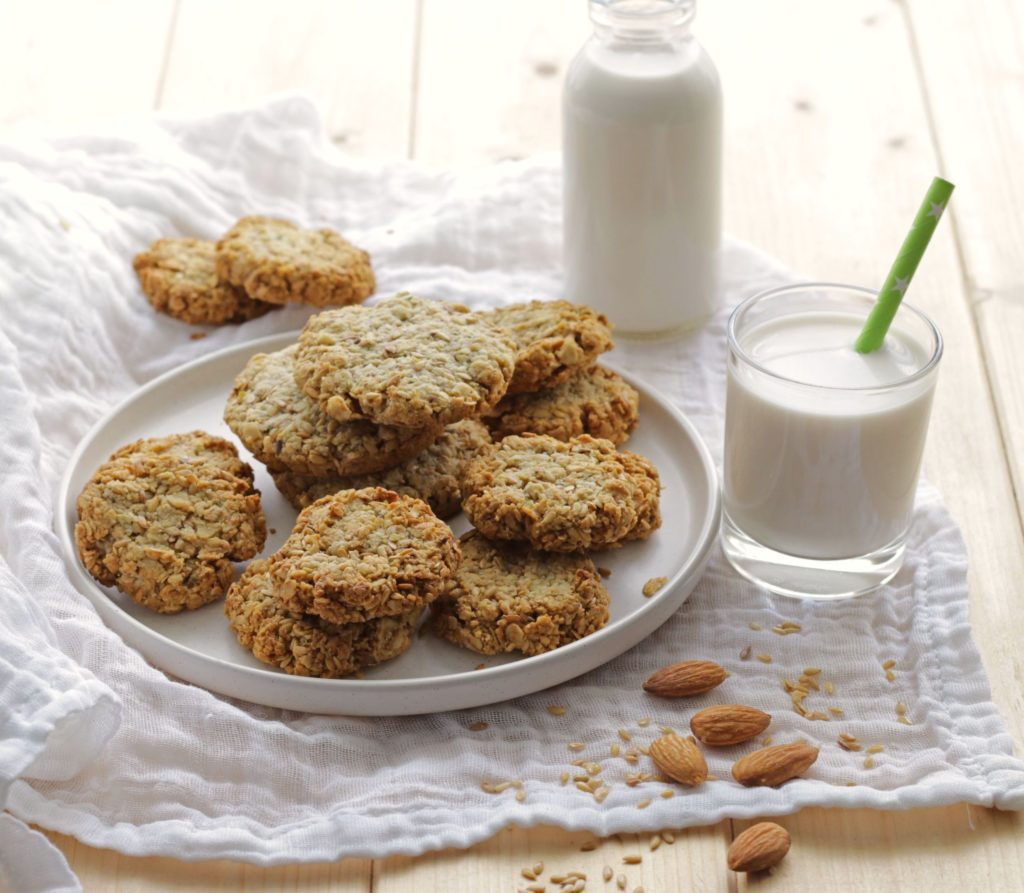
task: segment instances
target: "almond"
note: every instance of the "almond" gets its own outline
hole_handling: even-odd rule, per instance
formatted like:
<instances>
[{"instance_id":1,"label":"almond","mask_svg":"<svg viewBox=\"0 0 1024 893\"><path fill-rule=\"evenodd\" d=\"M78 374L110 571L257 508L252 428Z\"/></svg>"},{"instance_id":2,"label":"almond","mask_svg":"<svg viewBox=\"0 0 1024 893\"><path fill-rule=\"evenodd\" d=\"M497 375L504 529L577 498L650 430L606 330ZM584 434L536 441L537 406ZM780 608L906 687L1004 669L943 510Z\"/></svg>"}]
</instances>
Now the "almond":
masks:
<instances>
[{"instance_id":1,"label":"almond","mask_svg":"<svg viewBox=\"0 0 1024 893\"><path fill-rule=\"evenodd\" d=\"M791 845L790 835L783 827L771 822L761 822L750 827L737 836L730 846L727 854L728 866L731 870L739 872L753 872L762 871L777 865L787 854Z\"/></svg>"},{"instance_id":2,"label":"almond","mask_svg":"<svg viewBox=\"0 0 1024 893\"><path fill-rule=\"evenodd\" d=\"M655 740L649 747L649 754L659 769L667 776L684 785L695 786L704 782L708 775L708 768L703 755L692 737L684 738L677 734L669 734Z\"/></svg>"},{"instance_id":3,"label":"almond","mask_svg":"<svg viewBox=\"0 0 1024 893\"><path fill-rule=\"evenodd\" d=\"M661 668L649 677L643 686L644 690L657 696L674 698L695 696L707 692L719 685L728 675L725 669L718 664L708 660L692 660L674 664Z\"/></svg>"},{"instance_id":4,"label":"almond","mask_svg":"<svg viewBox=\"0 0 1024 893\"><path fill-rule=\"evenodd\" d=\"M744 785L751 786L757 785L776 786L800 775L808 769L818 758L819 749L804 742L795 742L788 744L769 747L758 750L738 760L732 767L732 774L735 780Z\"/></svg>"},{"instance_id":5,"label":"almond","mask_svg":"<svg viewBox=\"0 0 1024 893\"><path fill-rule=\"evenodd\" d=\"M693 716L690 722L690 728L698 740L708 746L729 746L739 744L752 739L762 733L771 724L771 715L750 706L732 704L713 706L700 711Z\"/></svg>"}]
</instances>

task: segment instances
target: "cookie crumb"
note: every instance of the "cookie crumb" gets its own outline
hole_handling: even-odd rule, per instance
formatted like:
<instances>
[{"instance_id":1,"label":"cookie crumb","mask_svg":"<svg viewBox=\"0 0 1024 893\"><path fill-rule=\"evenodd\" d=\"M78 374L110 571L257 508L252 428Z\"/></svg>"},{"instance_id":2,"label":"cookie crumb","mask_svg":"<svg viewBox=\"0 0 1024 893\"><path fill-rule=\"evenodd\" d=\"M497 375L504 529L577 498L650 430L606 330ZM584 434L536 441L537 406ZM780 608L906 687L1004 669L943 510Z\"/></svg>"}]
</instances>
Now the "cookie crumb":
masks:
<instances>
[{"instance_id":1,"label":"cookie crumb","mask_svg":"<svg viewBox=\"0 0 1024 893\"><path fill-rule=\"evenodd\" d=\"M204 339L208 334L204 331L196 331L191 333L189 337L191 341L196 341Z\"/></svg>"},{"instance_id":2,"label":"cookie crumb","mask_svg":"<svg viewBox=\"0 0 1024 893\"><path fill-rule=\"evenodd\" d=\"M645 597L651 597L661 589L668 581L667 577L662 576L660 577L654 577L648 580L644 585L642 589L642 592Z\"/></svg>"}]
</instances>

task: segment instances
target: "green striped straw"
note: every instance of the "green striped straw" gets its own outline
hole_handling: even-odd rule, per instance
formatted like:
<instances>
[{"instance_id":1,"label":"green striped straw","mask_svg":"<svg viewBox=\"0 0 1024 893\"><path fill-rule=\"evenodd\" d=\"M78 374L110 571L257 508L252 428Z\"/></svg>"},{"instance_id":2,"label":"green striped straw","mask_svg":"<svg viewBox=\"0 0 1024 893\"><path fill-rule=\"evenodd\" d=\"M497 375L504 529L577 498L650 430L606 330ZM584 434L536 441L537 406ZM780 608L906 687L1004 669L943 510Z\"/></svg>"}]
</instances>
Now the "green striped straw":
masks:
<instances>
[{"instance_id":1,"label":"green striped straw","mask_svg":"<svg viewBox=\"0 0 1024 893\"><path fill-rule=\"evenodd\" d=\"M934 177L919 210L882 287L855 345L856 352L869 353L881 347L895 315L953 191L954 185L940 177Z\"/></svg>"}]
</instances>

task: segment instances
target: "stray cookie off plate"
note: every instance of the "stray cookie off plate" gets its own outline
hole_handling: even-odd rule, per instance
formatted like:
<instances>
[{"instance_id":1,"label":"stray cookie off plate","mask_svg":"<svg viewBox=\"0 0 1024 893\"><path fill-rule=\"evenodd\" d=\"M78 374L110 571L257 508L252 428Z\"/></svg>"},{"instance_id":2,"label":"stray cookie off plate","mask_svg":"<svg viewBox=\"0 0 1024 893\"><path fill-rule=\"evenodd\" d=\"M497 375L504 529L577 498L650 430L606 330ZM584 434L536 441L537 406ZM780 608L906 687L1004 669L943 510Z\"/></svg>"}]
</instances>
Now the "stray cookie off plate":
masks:
<instances>
[{"instance_id":1,"label":"stray cookie off plate","mask_svg":"<svg viewBox=\"0 0 1024 893\"><path fill-rule=\"evenodd\" d=\"M611 598L606 626L546 653L526 657L517 652L485 656L440 639L428 629L401 654L361 672L362 678L315 678L293 674L261 660L240 644L225 614L223 600L177 615L158 614L92 579L78 557L73 536L76 497L98 467L118 448L137 439L202 428L212 435L235 439L221 417L233 382L254 354L281 351L295 342L298 333L293 332L227 348L152 381L109 412L83 439L70 459L58 493L54 525L74 584L111 629L152 663L179 678L228 696L284 709L367 716L414 714L489 704L541 690L598 667L642 641L677 611L696 583L714 545L719 507L713 463L691 424L652 388L620 369L615 370L641 394L640 422L628 446L656 464L664 487L661 503L664 524L653 536L595 555L594 563L613 571L603 582ZM242 458L252 466L266 519L268 540L257 561L275 553L290 535L298 513L277 490L268 471L235 440ZM273 660L289 660L278 626L270 619L260 652ZM669 581L649 599L641 592L646 581L663 575ZM448 522L457 536L471 528L460 514ZM368 637L369 653L382 654L386 639ZM338 674L347 670L343 658L331 658ZM327 668L309 657L310 670ZM304 643L290 653L298 656Z\"/></svg>"}]
</instances>

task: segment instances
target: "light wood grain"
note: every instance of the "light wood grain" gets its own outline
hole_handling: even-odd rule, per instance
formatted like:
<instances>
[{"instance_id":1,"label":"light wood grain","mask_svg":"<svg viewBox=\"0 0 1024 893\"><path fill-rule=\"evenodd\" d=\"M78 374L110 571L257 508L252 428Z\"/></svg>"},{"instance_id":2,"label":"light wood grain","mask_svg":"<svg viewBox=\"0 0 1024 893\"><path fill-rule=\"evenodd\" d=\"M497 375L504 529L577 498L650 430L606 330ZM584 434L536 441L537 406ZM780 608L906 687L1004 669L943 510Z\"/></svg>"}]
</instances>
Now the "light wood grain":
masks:
<instances>
[{"instance_id":1,"label":"light wood grain","mask_svg":"<svg viewBox=\"0 0 1024 893\"><path fill-rule=\"evenodd\" d=\"M152 110L160 80L173 10L173 0L154 0L144 3L127 0L77 3L66 0L39 0L3 6L0 28L0 126L40 121L57 127L96 124L98 120L136 115Z\"/></svg>"},{"instance_id":2,"label":"light wood grain","mask_svg":"<svg viewBox=\"0 0 1024 893\"><path fill-rule=\"evenodd\" d=\"M1018 841L1022 827L1014 814L963 805L949 808L894 812L806 809L795 815L772 820L789 829L793 842L789 857L770 875L738 876L737 887L740 892L783 890L787 893L819 893L824 890L858 893L985 893L1020 891L1024 861ZM735 822L736 834L753 823Z\"/></svg>"},{"instance_id":3,"label":"light wood grain","mask_svg":"<svg viewBox=\"0 0 1024 893\"><path fill-rule=\"evenodd\" d=\"M889 0L834 4L795 0L776 3L702 3L695 28L720 66L726 97L726 218L728 230L761 246L807 276L880 282L931 175L942 169L960 185L952 207L960 243L945 220L908 298L934 316L948 339L925 467L963 527L971 557L972 620L998 702L1019 744L1024 740L1024 704L1021 700L1024 554L1009 469L1012 465L1020 488L1024 416L1015 333L1021 333L1020 226L1013 212L1020 203L1020 14L1009 0L972 4L911 0L911 17ZM346 3L344 16L320 2L292 8L288 23L262 5L253 16L257 24L235 22L238 6L200 7L183 0L164 91L166 105L221 104L280 87L303 86L330 106L331 127L354 127L347 146L374 155L405 139L417 158L441 164L489 161L558 147L560 89L565 66L589 30L582 5L528 0L512 5L422 0L422 31L395 16L384 25L373 4ZM622 839L644 852L643 865L626 873L649 893L758 888L798 891L1015 890L1024 874L1024 823L1018 815L960 806L907 812L808 810L780 820L794 833L794 850L775 877L737 878L723 864L731 823L688 832L673 846L647 852L646 840ZM581 834L537 828L507 831L469 850L374 862L372 880L360 862L263 870L226 862L185 865L162 859L136 859L90 848L54 834L89 891L192 889L355 889L404 893L515 890L521 867L542 859L548 871L583 866L595 883L602 864L618 862L624 849L614 838L592 853L580 853ZM341 77L323 46L351 46L363 63L357 77ZM231 48L210 35L248 34L248 45ZM393 54L397 64L402 74L369 63ZM300 58L294 47L318 48Z\"/></svg>"},{"instance_id":4,"label":"light wood grain","mask_svg":"<svg viewBox=\"0 0 1024 893\"><path fill-rule=\"evenodd\" d=\"M907 5L917 40L917 50L938 143L948 174L958 187L950 204L967 272L966 287L972 302L994 396L1002 421L1019 509L1024 513L1024 254L1024 6L1014 0L991 0L970 5L952 0L912 0Z\"/></svg>"},{"instance_id":5,"label":"light wood grain","mask_svg":"<svg viewBox=\"0 0 1024 893\"><path fill-rule=\"evenodd\" d=\"M383 158L407 157L411 136L411 101L416 42L417 1L409 0L291 0L286 4L265 0L222 0L213 4L196 0L180 0L159 107L174 110L212 110L254 102L273 92L299 89L310 95L322 109L331 139L348 153Z\"/></svg>"},{"instance_id":6,"label":"light wood grain","mask_svg":"<svg viewBox=\"0 0 1024 893\"><path fill-rule=\"evenodd\" d=\"M514 3L470 3L463 0L425 0L423 14L413 157L435 164L472 164L520 157L540 151L556 150L560 145L560 96L566 66L591 31L584 4L546 0L518 0Z\"/></svg>"},{"instance_id":7,"label":"light wood grain","mask_svg":"<svg viewBox=\"0 0 1024 893\"><path fill-rule=\"evenodd\" d=\"M641 885L645 891L698 891L702 893L726 893L730 888L724 861L729 839L729 822L717 826L676 832L676 841L651 853L648 835L619 835L599 841L587 832L566 832L556 828L508 829L467 851L446 851L428 854L414 859L396 858L375 862L373 893L422 893L429 890L450 893L507 893L534 883L522 876L522 869L541 863L545 872L539 883L548 884L551 876L579 870L588 876L588 890L617 890L615 884L602 883L603 866L612 866L616 879L620 874L628 878L627 893ZM641 855L640 865L625 865L622 860L625 855ZM597 842L597 850L582 851L583 844Z\"/></svg>"}]
</instances>

